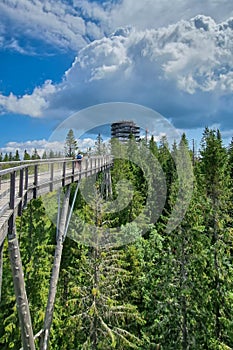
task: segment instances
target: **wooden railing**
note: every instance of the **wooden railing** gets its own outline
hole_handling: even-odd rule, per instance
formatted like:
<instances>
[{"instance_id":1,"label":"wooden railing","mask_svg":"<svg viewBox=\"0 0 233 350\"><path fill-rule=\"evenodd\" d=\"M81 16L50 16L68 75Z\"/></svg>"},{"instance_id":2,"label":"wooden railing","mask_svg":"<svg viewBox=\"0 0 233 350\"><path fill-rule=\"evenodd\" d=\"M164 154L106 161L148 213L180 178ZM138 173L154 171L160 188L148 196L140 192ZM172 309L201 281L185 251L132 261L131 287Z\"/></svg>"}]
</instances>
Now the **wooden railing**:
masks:
<instances>
[{"instance_id":1,"label":"wooden railing","mask_svg":"<svg viewBox=\"0 0 233 350\"><path fill-rule=\"evenodd\" d=\"M70 158L64 158L40 160L34 160L14 162L0 163L0 166L8 168L0 170L0 247L4 240L8 230L8 224L12 226L16 215L21 215L22 209L26 206L28 201L41 195L50 192L74 182L81 180L81 179L105 170L112 165L112 156L107 155L105 156L100 156L84 157L81 162Z\"/></svg>"}]
</instances>

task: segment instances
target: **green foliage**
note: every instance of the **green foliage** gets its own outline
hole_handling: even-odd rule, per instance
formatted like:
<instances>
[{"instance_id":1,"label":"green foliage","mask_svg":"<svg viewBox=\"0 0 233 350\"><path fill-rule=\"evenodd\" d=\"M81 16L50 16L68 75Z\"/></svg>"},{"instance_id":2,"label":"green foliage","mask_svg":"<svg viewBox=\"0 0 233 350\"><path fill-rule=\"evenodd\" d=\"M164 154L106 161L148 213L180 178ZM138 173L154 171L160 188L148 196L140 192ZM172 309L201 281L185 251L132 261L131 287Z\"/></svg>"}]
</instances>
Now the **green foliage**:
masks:
<instances>
[{"instance_id":1,"label":"green foliage","mask_svg":"<svg viewBox=\"0 0 233 350\"><path fill-rule=\"evenodd\" d=\"M23 160L30 160L31 158L28 152L27 151L26 149L24 152L24 155Z\"/></svg>"},{"instance_id":2,"label":"green foliage","mask_svg":"<svg viewBox=\"0 0 233 350\"><path fill-rule=\"evenodd\" d=\"M78 148L77 140L75 139L73 130L71 129L70 129L66 137L65 144L65 153L66 157L70 157L74 158L75 156L75 154Z\"/></svg>"},{"instance_id":3,"label":"green foliage","mask_svg":"<svg viewBox=\"0 0 233 350\"><path fill-rule=\"evenodd\" d=\"M188 144L184 134L179 144L174 144L171 152L164 137L158 147L152 138L147 146L130 139L126 148L116 140L112 140L112 151L116 157L111 173L113 188L113 197L106 199L102 183L105 177L100 173L87 205L79 190L74 215L64 246L49 348L56 350L110 349L167 350L228 350L233 348L233 287L232 170L232 142L228 150L223 146L219 130L205 129L203 136L200 159L195 162L193 180L191 168L187 167ZM35 333L42 329L55 247L56 229L45 213L56 223L57 193L50 193L43 202L39 199L30 202L22 217L17 219L17 226L27 291ZM0 314L0 347L4 350L21 348L20 332L6 241L5 243L2 295ZM143 211L146 202L150 211L158 203L160 191L153 192L155 186L162 186L161 174L156 170L158 158L166 178L167 192L165 207L157 223L148 225L146 234L142 235L142 223L136 220ZM109 228L113 229L110 242L127 236L128 245L113 248L103 233ZM181 222L175 220L182 214L184 200L190 197L192 191L189 207ZM168 233L166 226L168 222L176 224L175 229ZM143 157L140 156L140 146L148 148ZM89 225L83 233L84 223L95 226L91 233ZM177 176L177 163L180 168L179 180ZM71 191L71 198L76 188L74 184ZM181 186L184 194L179 196ZM149 197L152 192L156 199ZM83 234L81 243L79 234ZM39 340L35 346L39 349ZM47 203L45 212L43 205Z\"/></svg>"}]
</instances>

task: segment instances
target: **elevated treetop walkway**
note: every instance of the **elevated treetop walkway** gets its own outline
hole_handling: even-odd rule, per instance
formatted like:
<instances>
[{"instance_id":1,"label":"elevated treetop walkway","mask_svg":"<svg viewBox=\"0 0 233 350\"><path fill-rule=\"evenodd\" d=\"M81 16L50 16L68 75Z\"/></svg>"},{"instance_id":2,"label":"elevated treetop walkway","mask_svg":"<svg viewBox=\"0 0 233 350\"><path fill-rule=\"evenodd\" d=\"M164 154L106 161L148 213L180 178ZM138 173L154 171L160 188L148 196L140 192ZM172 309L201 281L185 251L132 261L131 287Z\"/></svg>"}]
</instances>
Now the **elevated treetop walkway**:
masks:
<instances>
[{"instance_id":1,"label":"elevated treetop walkway","mask_svg":"<svg viewBox=\"0 0 233 350\"><path fill-rule=\"evenodd\" d=\"M77 160L69 158L63 158L40 160L35 160L12 162L4 162L0 163L0 246L1 246L7 234L8 228L8 220L15 215L20 216L24 207L26 206L28 201L39 196L53 191L89 176L108 169L112 164L112 158L109 154L105 156L84 157L81 163L81 166L78 165ZM5 169L1 169L1 167L8 167Z\"/></svg>"},{"instance_id":2,"label":"elevated treetop walkway","mask_svg":"<svg viewBox=\"0 0 233 350\"><path fill-rule=\"evenodd\" d=\"M108 179L111 179L110 174L110 169L113 163L112 156L107 155L98 157L86 157L80 163L76 160L70 158L26 161L22 162L0 163L0 167L9 167L4 169L0 170L0 302L1 300L1 293L3 262L3 245L7 236L8 241L8 246L19 318L20 324L23 349L35 350L35 337L40 336L40 350L48 350L50 329L51 327L61 260L63 244L69 221L69 212L70 184L78 182L83 178L102 172L106 173ZM66 187L65 194L60 214L60 208L59 208L57 237L50 283L47 305L46 309L43 329L41 329L34 338L29 307L26 291L22 264L20 254L20 250L16 232L15 217L21 215L23 209L31 199L35 199L39 196L61 188ZM74 201L76 197L78 185L75 192Z\"/></svg>"}]
</instances>

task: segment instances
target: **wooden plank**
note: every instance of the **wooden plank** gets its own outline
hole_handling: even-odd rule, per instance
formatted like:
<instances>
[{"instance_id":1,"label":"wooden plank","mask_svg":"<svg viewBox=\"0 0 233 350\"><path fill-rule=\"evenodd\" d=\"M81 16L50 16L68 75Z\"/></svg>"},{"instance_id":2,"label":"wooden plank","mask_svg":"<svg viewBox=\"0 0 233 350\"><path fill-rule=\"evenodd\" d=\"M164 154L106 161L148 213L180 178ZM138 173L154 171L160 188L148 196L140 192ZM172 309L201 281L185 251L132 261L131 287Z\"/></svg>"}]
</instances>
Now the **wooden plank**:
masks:
<instances>
[{"instance_id":1,"label":"wooden plank","mask_svg":"<svg viewBox=\"0 0 233 350\"><path fill-rule=\"evenodd\" d=\"M21 210L26 206L28 201L34 198L47 193L51 191L51 189L56 190L60 188L63 185L78 181L93 174L97 173L101 170L109 169L112 164L112 159L109 157L100 159L99 167L96 167L97 157L93 157L84 160L83 168L81 172L76 171L74 167L75 161L60 159L55 162L48 161L47 163L53 168L54 164L60 164L63 166L58 170L53 170L53 174L51 176L51 172L39 172L37 167L37 174L34 173L29 176L29 167L28 163L16 168L6 169L12 180L3 182L0 192L0 245L6 237L6 227L8 224L9 219L11 216L10 227L11 225L10 231L14 224L14 218L13 214L20 214ZM16 182L16 169L20 171L20 176L19 181ZM45 161L31 161L34 167L39 164ZM67 167L69 161L72 165L71 169ZM23 182L23 194L22 191L22 180Z\"/></svg>"}]
</instances>

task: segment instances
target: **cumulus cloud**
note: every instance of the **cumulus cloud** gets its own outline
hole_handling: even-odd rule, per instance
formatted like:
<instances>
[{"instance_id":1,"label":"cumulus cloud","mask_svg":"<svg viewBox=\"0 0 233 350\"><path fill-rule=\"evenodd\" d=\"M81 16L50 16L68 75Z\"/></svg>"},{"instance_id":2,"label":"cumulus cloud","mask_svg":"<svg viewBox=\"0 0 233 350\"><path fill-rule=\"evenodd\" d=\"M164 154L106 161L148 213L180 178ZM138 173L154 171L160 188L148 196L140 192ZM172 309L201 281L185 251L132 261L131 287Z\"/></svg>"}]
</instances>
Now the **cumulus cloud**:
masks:
<instances>
[{"instance_id":1,"label":"cumulus cloud","mask_svg":"<svg viewBox=\"0 0 233 350\"><path fill-rule=\"evenodd\" d=\"M41 140L30 140L23 142L8 142L5 146L0 149L0 152L4 155L5 153L9 154L10 152L14 155L17 149L18 151L21 159L23 159L24 151L26 150L30 155L34 153L35 148L40 157L42 157L42 156L45 151L48 156L51 150L57 154L58 153L64 154L64 148L65 140L54 140L52 141L43 139ZM83 151L83 152L87 151L87 149L94 147L95 143L95 141L91 138L85 137L87 138L79 139L77 140L79 149Z\"/></svg>"},{"instance_id":2,"label":"cumulus cloud","mask_svg":"<svg viewBox=\"0 0 233 350\"><path fill-rule=\"evenodd\" d=\"M230 103L233 91L233 18L217 24L211 17L199 15L189 20L182 20L174 24L156 29L138 30L132 27L120 28L107 37L94 41L80 50L71 67L64 75L62 83L54 85L50 81L45 83L42 87L35 89L32 94L19 97L12 95L8 97L0 96L0 103L3 109L33 116L64 117L82 108L99 103L114 101L131 102L138 103L153 108L172 120L179 128L194 127L216 123L223 109L227 119L232 109Z\"/></svg>"},{"instance_id":3,"label":"cumulus cloud","mask_svg":"<svg viewBox=\"0 0 233 350\"><path fill-rule=\"evenodd\" d=\"M27 115L34 117L41 117L43 112L48 106L48 100L50 95L54 93L56 89L54 85L52 84L51 80L47 80L42 87L36 87L32 93L33 94L26 94L21 97L16 96L11 92L9 96L5 96L0 93L0 107L2 111L6 110L10 112L15 113Z\"/></svg>"},{"instance_id":4,"label":"cumulus cloud","mask_svg":"<svg viewBox=\"0 0 233 350\"><path fill-rule=\"evenodd\" d=\"M174 0L172 3L167 0L147 0L143 1L127 0L123 0L111 6L109 13L109 26L113 28L117 26L125 26L130 23L138 29L146 30L144 29L158 28L162 26L167 26L168 24L175 23L181 19L186 20L197 15L202 14L213 17L217 21L222 21L233 15L233 10L231 2L227 0L207 0L203 1L189 0Z\"/></svg>"},{"instance_id":5,"label":"cumulus cloud","mask_svg":"<svg viewBox=\"0 0 233 350\"><path fill-rule=\"evenodd\" d=\"M153 0L137 1L133 0L109 1L101 1L75 0L71 1L35 0L5 0L0 3L1 20L0 33L1 36L1 29L8 34L0 38L0 46L9 47L22 53L22 45L26 43L20 43L20 37L21 33L33 47L31 40L35 39L43 42L55 49L76 51L84 46L92 40L99 39L105 35L108 35L118 27L132 25L138 30L157 28L176 22L182 19L186 20L201 13L211 16L217 21L222 21L233 14L232 3L228 0L208 0L201 2L194 0L190 0L187 5L187 0L174 0L172 4L173 11L171 11L171 2L167 0ZM32 47L30 46L26 49L32 54ZM17 45L12 45L12 43L17 43Z\"/></svg>"},{"instance_id":6,"label":"cumulus cloud","mask_svg":"<svg viewBox=\"0 0 233 350\"><path fill-rule=\"evenodd\" d=\"M33 154L34 150L36 149L39 155L42 156L45 150L47 151L52 150L58 152L64 152L64 143L63 143L59 141L48 142L47 140L44 139L40 140L30 140L23 142L9 142L2 148L0 150L3 154L12 152L14 155L17 149L22 160L25 149L29 154Z\"/></svg>"},{"instance_id":7,"label":"cumulus cloud","mask_svg":"<svg viewBox=\"0 0 233 350\"><path fill-rule=\"evenodd\" d=\"M69 2L47 0L43 1L37 0L33 1L27 0L7 0L0 3L0 8L2 24L1 25L3 29L7 34L2 42L2 47L9 47L12 42L17 42L17 46L11 46L12 49L21 52L22 48L19 42L21 33L29 41L33 39L39 40L57 49L64 50L72 50L76 51L81 47L85 46L90 39L89 38L95 39L103 36L103 32L100 26L96 26L95 19L89 19L87 26L80 6L72 6ZM30 46L29 53L32 53ZM9 27L9 22L11 23Z\"/></svg>"}]
</instances>

